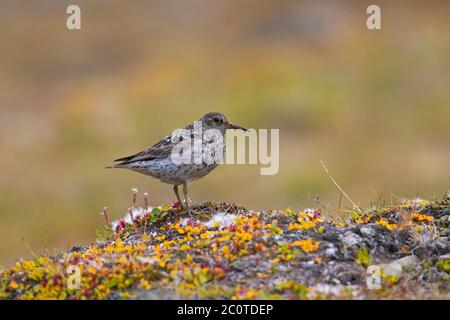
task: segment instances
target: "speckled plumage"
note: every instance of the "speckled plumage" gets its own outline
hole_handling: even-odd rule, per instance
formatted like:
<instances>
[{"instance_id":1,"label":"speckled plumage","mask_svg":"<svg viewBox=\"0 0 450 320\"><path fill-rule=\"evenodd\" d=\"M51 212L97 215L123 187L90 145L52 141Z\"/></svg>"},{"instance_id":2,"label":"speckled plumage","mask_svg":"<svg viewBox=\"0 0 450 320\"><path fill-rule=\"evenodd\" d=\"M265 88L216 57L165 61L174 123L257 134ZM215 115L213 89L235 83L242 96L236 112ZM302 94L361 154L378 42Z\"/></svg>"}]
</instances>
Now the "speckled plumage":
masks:
<instances>
[{"instance_id":1,"label":"speckled plumage","mask_svg":"<svg viewBox=\"0 0 450 320\"><path fill-rule=\"evenodd\" d=\"M147 149L136 154L115 160L118 163L107 168L126 168L155 178L163 182L174 186L174 190L178 200L182 203L178 193L178 186L182 184L187 207L187 184L203 177L209 173L219 165L216 163L209 164L204 162L197 164L193 162L188 164L178 164L174 163L171 156L174 145L171 142L171 134ZM200 119L203 130L212 129L217 129L224 135L227 129L239 129L246 130L245 128L229 123L225 115L217 112L213 112L205 115ZM194 124L190 124L183 129L191 130L194 128ZM225 150L225 139L223 139L223 150Z\"/></svg>"},{"instance_id":2,"label":"speckled plumage","mask_svg":"<svg viewBox=\"0 0 450 320\"><path fill-rule=\"evenodd\" d=\"M200 164L175 164L172 160L170 156L135 162L126 165L127 168L140 173L150 176L168 184L179 185L191 182L200 178L206 175L218 166L218 164L209 165L204 163Z\"/></svg>"}]
</instances>

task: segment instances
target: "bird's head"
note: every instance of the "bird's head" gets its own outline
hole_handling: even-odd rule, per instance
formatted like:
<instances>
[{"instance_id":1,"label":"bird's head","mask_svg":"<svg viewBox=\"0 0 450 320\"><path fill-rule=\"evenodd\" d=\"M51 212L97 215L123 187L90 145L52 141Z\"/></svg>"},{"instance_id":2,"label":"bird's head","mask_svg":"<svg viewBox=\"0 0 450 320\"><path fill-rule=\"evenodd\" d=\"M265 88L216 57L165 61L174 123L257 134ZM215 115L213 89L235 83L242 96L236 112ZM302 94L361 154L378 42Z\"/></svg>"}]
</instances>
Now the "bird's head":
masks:
<instances>
[{"instance_id":1,"label":"bird's head","mask_svg":"<svg viewBox=\"0 0 450 320\"><path fill-rule=\"evenodd\" d=\"M247 129L238 125L237 125L230 123L224 114L217 112L212 112L204 115L199 121L200 121L205 125L208 127L217 129L221 131L223 134L228 129L238 129L242 130L247 131Z\"/></svg>"}]
</instances>

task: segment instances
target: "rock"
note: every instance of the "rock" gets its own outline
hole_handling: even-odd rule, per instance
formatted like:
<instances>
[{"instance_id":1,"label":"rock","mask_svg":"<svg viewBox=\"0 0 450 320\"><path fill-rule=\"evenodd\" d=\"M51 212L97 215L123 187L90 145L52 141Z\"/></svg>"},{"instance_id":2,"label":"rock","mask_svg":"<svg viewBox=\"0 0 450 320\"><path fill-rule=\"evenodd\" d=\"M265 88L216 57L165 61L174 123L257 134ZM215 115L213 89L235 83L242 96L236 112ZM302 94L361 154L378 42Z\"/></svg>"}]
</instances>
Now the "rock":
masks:
<instances>
[{"instance_id":1,"label":"rock","mask_svg":"<svg viewBox=\"0 0 450 320\"><path fill-rule=\"evenodd\" d=\"M131 299L140 300L179 300L183 297L176 293L171 290L161 289L152 289L150 290L142 290L138 291L136 295L132 296Z\"/></svg>"},{"instance_id":2,"label":"rock","mask_svg":"<svg viewBox=\"0 0 450 320\"><path fill-rule=\"evenodd\" d=\"M412 253L416 256L421 260L423 260L427 258L431 255L431 249L426 245L419 245L412 250Z\"/></svg>"},{"instance_id":3,"label":"rock","mask_svg":"<svg viewBox=\"0 0 450 320\"><path fill-rule=\"evenodd\" d=\"M439 256L438 260L443 260L450 259L450 254L447 254Z\"/></svg>"},{"instance_id":4,"label":"rock","mask_svg":"<svg viewBox=\"0 0 450 320\"><path fill-rule=\"evenodd\" d=\"M350 231L348 231L341 235L340 234L339 238L345 245L350 246L354 246L358 244L361 244L362 240L362 238L356 234Z\"/></svg>"},{"instance_id":5,"label":"rock","mask_svg":"<svg viewBox=\"0 0 450 320\"><path fill-rule=\"evenodd\" d=\"M417 264L420 260L416 257L414 255L410 255L396 260L393 262L396 263L400 265L403 269L408 269L412 267Z\"/></svg>"},{"instance_id":6,"label":"rock","mask_svg":"<svg viewBox=\"0 0 450 320\"><path fill-rule=\"evenodd\" d=\"M383 264L380 266L383 271L385 275L391 276L400 277L404 270L410 269L414 266L420 261L417 257L413 255L409 255L399 259L387 264Z\"/></svg>"},{"instance_id":7,"label":"rock","mask_svg":"<svg viewBox=\"0 0 450 320\"><path fill-rule=\"evenodd\" d=\"M338 249L336 247L332 246L330 247L326 249L325 249L324 253L326 257L333 258L331 257L336 258L337 258Z\"/></svg>"},{"instance_id":8,"label":"rock","mask_svg":"<svg viewBox=\"0 0 450 320\"><path fill-rule=\"evenodd\" d=\"M389 276L400 277L401 273L402 275L403 270L402 266L398 263L396 262L392 262L392 263L381 265L381 269L382 269L384 274Z\"/></svg>"},{"instance_id":9,"label":"rock","mask_svg":"<svg viewBox=\"0 0 450 320\"><path fill-rule=\"evenodd\" d=\"M371 226L367 225L360 228L360 232L365 236L369 237L373 237L376 236L376 230Z\"/></svg>"}]
</instances>

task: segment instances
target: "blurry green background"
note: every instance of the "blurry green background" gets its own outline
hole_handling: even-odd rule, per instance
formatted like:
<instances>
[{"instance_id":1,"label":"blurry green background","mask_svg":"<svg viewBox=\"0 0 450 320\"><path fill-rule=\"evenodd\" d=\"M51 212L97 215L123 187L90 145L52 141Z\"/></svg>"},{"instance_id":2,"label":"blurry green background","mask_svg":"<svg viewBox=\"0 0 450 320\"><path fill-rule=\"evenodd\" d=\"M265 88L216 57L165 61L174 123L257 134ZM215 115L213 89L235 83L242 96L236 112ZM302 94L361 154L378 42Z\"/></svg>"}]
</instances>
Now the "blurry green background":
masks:
<instances>
[{"instance_id":1,"label":"blurry green background","mask_svg":"<svg viewBox=\"0 0 450 320\"><path fill-rule=\"evenodd\" d=\"M99 213L107 205L112 218L120 218L130 205L132 187L149 192L152 204L171 203L174 198L171 187L130 171L102 169L113 159L131 154L149 146L176 128L183 126L209 111L222 111L233 121L249 128L280 128L280 172L273 176L260 176L258 166L222 166L206 178L191 185L190 196L195 201L211 200L236 202L253 209L317 206L308 198L307 193L319 193L324 203L338 203L340 194L319 165L323 159L333 175L352 198L365 207L380 196L390 203L392 194L399 196L441 197L449 188L450 174L450 92L450 3L446 1L376 1L382 8L382 31L370 31L366 27L368 1L133 1L60 1L0 1L0 264L9 267L17 257L31 257L22 236L35 252L64 250L70 246L93 241L95 226L104 222ZM79 3L82 13L82 30L66 30L66 6Z\"/></svg>"}]
</instances>

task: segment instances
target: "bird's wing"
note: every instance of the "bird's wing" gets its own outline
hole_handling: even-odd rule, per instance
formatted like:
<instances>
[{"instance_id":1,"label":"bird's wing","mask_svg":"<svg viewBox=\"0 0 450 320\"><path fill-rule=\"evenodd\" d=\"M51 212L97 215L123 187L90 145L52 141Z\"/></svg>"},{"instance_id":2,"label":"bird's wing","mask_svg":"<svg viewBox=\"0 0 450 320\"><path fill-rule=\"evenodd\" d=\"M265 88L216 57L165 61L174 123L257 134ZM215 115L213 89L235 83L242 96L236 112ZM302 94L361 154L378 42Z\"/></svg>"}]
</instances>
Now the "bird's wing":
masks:
<instances>
[{"instance_id":1,"label":"bird's wing","mask_svg":"<svg viewBox=\"0 0 450 320\"><path fill-rule=\"evenodd\" d=\"M118 167L129 164L134 162L143 161L166 157L171 155L173 147L172 140L172 136L167 136L158 142L147 149L136 154L114 160L116 162L121 162L111 167ZM192 131L193 127L193 123L184 128L185 130ZM191 133L191 138L195 137Z\"/></svg>"},{"instance_id":2,"label":"bird's wing","mask_svg":"<svg viewBox=\"0 0 450 320\"><path fill-rule=\"evenodd\" d=\"M167 157L171 154L173 145L172 144L170 135L163 139L157 143L145 150L133 155L121 158L114 160L116 162L121 162L120 165L125 164L134 163L132 162L151 160L157 158Z\"/></svg>"}]
</instances>

